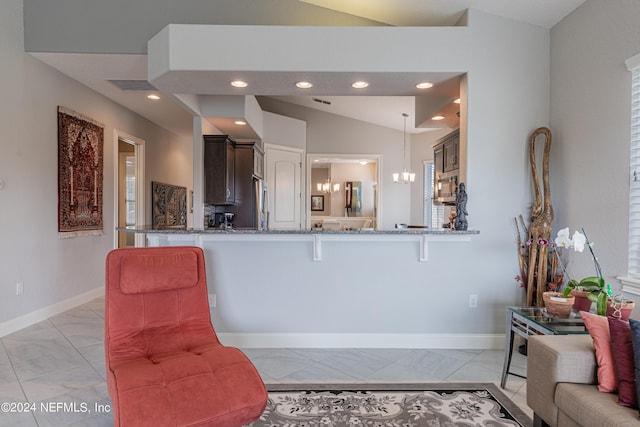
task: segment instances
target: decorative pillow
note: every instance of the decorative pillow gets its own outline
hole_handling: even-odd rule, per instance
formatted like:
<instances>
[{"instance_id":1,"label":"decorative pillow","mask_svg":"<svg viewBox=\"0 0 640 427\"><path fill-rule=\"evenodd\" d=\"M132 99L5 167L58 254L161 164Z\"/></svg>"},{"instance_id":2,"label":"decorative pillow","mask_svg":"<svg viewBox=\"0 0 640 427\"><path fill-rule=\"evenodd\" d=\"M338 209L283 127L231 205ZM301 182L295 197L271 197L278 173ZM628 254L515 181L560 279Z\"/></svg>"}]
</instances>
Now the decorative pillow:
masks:
<instances>
[{"instance_id":1,"label":"decorative pillow","mask_svg":"<svg viewBox=\"0 0 640 427\"><path fill-rule=\"evenodd\" d=\"M622 406L633 408L638 408L637 401L637 393L635 381L635 374L634 353L629 322L612 317L608 317L610 331L613 362L616 374L618 390L618 404Z\"/></svg>"},{"instance_id":2,"label":"decorative pillow","mask_svg":"<svg viewBox=\"0 0 640 427\"><path fill-rule=\"evenodd\" d=\"M640 321L630 318L629 323L631 332L631 336L633 348L634 359L635 373L636 383L639 384L640 378ZM637 396L637 401L640 402L640 387L636 387Z\"/></svg>"},{"instance_id":3,"label":"decorative pillow","mask_svg":"<svg viewBox=\"0 0 640 427\"><path fill-rule=\"evenodd\" d=\"M607 317L581 311L581 316L589 333L592 338L595 350L597 363L598 390L602 392L615 392L617 388L615 369L613 363L611 347L611 341Z\"/></svg>"}]
</instances>

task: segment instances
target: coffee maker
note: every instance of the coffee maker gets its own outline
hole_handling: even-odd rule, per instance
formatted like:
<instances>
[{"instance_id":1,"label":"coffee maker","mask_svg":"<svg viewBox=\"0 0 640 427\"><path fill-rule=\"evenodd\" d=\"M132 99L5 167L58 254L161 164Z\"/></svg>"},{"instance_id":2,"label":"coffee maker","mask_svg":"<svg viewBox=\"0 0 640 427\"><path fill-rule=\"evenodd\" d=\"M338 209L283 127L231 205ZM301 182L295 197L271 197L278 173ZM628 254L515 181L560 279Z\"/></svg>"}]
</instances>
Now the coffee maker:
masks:
<instances>
[{"instance_id":1,"label":"coffee maker","mask_svg":"<svg viewBox=\"0 0 640 427\"><path fill-rule=\"evenodd\" d=\"M221 228L228 229L232 229L232 224L234 213L226 212L216 212L209 220L209 227Z\"/></svg>"},{"instance_id":2,"label":"coffee maker","mask_svg":"<svg viewBox=\"0 0 640 427\"><path fill-rule=\"evenodd\" d=\"M223 228L227 229L231 229L232 227L232 223L234 215L234 213L226 212L222 214L224 219L220 227Z\"/></svg>"}]
</instances>

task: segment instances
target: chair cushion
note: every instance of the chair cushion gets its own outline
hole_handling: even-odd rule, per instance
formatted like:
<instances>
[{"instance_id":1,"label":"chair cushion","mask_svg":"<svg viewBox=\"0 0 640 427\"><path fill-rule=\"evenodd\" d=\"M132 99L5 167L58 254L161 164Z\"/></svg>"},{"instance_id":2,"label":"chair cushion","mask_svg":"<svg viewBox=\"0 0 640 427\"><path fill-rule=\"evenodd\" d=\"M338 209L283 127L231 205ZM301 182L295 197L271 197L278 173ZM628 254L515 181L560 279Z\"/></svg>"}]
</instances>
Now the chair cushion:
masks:
<instances>
[{"instance_id":1,"label":"chair cushion","mask_svg":"<svg viewBox=\"0 0 640 427\"><path fill-rule=\"evenodd\" d=\"M156 254L150 255L134 253L123 256L121 261L120 280L120 289L125 294L136 294L188 288L195 286L198 282L198 260L195 251L162 255Z\"/></svg>"},{"instance_id":2,"label":"chair cushion","mask_svg":"<svg viewBox=\"0 0 640 427\"><path fill-rule=\"evenodd\" d=\"M265 407L267 396L266 389L252 363L238 349L217 344L210 344L185 351L154 355L148 358L141 358L120 363L112 367L120 403L119 420L121 425L151 426L180 425L213 425L228 426L241 425L244 421L258 418Z\"/></svg>"}]
</instances>

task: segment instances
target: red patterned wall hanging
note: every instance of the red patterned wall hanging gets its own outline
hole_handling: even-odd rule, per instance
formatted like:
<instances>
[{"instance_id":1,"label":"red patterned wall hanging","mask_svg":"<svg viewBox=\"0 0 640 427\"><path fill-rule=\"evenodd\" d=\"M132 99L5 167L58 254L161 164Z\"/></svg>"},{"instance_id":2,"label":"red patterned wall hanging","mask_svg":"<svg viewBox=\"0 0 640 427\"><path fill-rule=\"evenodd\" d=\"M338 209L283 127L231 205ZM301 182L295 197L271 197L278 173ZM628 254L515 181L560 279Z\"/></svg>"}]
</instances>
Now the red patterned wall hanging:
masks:
<instances>
[{"instance_id":1,"label":"red patterned wall hanging","mask_svg":"<svg viewBox=\"0 0 640 427\"><path fill-rule=\"evenodd\" d=\"M104 127L93 120L59 105L58 110L58 231L61 238L103 234L103 153Z\"/></svg>"}]
</instances>

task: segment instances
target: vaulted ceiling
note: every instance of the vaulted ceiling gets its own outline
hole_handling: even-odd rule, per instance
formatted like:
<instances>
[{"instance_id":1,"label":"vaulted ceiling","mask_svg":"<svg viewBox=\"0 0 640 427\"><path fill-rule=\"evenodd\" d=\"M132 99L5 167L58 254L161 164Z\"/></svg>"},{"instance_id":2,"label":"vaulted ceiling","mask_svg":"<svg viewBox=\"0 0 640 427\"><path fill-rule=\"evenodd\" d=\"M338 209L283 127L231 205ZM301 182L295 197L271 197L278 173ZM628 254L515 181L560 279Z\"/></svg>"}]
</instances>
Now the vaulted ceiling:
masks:
<instances>
[{"instance_id":1,"label":"vaulted ceiling","mask_svg":"<svg viewBox=\"0 0 640 427\"><path fill-rule=\"evenodd\" d=\"M340 22L336 25L446 26L453 26L463 17L467 7L549 29L582 4L584 0L450 0L295 0L235 0L231 2L220 0L195 0L191 2L175 2L163 0L148 6L162 8L160 4L166 5L158 18L158 11L154 10L154 19L167 19L165 23L157 22L156 26L189 21L188 12L178 10L194 5L214 8L216 13L212 18L196 23L264 25L300 25L308 21L310 25L326 25L330 22ZM25 38L28 50L41 60L87 86L158 124L178 134L189 134L191 130L191 114L171 93L162 94L159 101L149 102L144 91L125 91L113 84L109 80L147 80L147 63L146 52L125 54L109 51L108 46L100 51L100 46L109 43L90 39L80 48L75 45L66 50L60 46L48 48L43 40L53 40L54 35L40 34L42 49L37 46L38 40L30 32L37 33L44 22L54 27L56 23L46 0L25 0ZM414 108L415 96L391 96L383 91L368 97L337 96L335 89L316 90L312 96L293 96L275 80L269 82L270 94L288 102L396 129L402 130L401 114ZM142 15L137 21L131 16L150 11L142 9L133 10L130 2L118 11L120 0L93 4L100 15L110 14L113 20L124 19L126 25L137 22L149 24ZM85 14L93 9L90 1L83 4ZM165 10L169 4L176 7L172 14ZM62 8L70 2L60 0L57 7ZM132 44L140 44L145 40L131 40ZM416 132L412 122L407 131ZM118 28L118 24L112 21L111 28ZM393 81L395 76L389 75L386 80ZM96 28L96 38L100 37L100 30ZM68 27L63 21L57 27ZM446 90L443 85L439 97ZM451 97L456 95L452 92L445 95ZM146 37L141 29L140 38ZM121 44L127 41L114 39ZM96 53L89 53L83 50L91 50Z\"/></svg>"}]
</instances>

